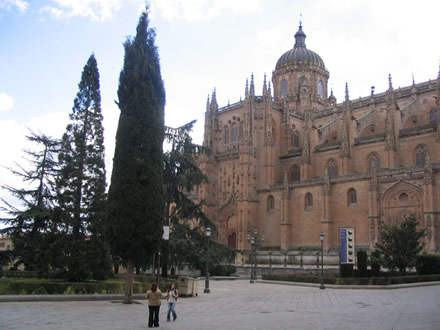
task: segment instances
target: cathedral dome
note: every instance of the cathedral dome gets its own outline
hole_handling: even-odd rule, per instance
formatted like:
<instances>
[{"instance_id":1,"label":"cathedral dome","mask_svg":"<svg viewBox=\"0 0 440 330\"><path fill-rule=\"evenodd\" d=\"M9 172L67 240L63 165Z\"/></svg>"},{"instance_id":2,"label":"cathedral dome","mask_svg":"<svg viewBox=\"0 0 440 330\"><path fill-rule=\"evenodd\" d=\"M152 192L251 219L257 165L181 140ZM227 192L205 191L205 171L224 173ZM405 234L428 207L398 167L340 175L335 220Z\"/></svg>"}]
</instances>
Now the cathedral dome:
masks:
<instances>
[{"instance_id":1,"label":"cathedral dome","mask_svg":"<svg viewBox=\"0 0 440 330\"><path fill-rule=\"evenodd\" d=\"M281 68L285 66L294 65L310 65L317 66L326 71L324 63L320 56L316 53L306 48L305 40L306 34L302 30L302 26L300 25L298 30L295 35L295 44L293 48L282 55L277 62L276 66L276 70Z\"/></svg>"}]
</instances>

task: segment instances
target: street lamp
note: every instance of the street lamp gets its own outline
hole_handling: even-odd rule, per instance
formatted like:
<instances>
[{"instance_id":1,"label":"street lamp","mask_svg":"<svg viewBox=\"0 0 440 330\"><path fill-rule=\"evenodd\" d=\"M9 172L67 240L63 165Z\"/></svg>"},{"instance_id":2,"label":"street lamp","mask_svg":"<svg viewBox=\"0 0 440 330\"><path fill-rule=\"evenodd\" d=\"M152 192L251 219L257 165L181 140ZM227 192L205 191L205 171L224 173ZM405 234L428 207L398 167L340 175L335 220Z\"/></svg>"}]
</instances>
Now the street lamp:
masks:
<instances>
[{"instance_id":1,"label":"street lamp","mask_svg":"<svg viewBox=\"0 0 440 330\"><path fill-rule=\"evenodd\" d=\"M210 293L209 284L209 246L210 238L212 231L210 227L207 227L205 233L205 234L207 238L207 254L206 267L206 271L205 284L204 293Z\"/></svg>"},{"instance_id":2,"label":"street lamp","mask_svg":"<svg viewBox=\"0 0 440 330\"><path fill-rule=\"evenodd\" d=\"M323 264L323 243L325 235L324 232L322 232L320 233L321 249L321 268L320 285L320 289L325 289L324 283Z\"/></svg>"},{"instance_id":3,"label":"street lamp","mask_svg":"<svg viewBox=\"0 0 440 330\"><path fill-rule=\"evenodd\" d=\"M248 241L251 245L251 270L250 283L255 283L255 282L257 278L257 250L259 246L261 246L262 242L264 242L264 235L262 235L260 241L258 238L258 231L256 228L252 236L248 233L247 235L247 239Z\"/></svg>"}]
</instances>

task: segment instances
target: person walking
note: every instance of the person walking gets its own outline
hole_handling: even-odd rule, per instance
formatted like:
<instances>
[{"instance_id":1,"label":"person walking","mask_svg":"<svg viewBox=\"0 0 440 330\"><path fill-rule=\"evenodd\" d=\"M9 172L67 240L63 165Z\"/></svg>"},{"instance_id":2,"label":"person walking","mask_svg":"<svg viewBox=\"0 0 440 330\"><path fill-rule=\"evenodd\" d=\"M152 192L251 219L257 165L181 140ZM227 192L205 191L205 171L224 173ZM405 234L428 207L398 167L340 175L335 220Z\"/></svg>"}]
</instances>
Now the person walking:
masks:
<instances>
[{"instance_id":1,"label":"person walking","mask_svg":"<svg viewBox=\"0 0 440 330\"><path fill-rule=\"evenodd\" d=\"M166 296L168 300L168 304L167 321L168 323L170 320L171 312L173 316L173 321L176 321L177 317L177 315L175 311L175 306L177 301L178 295L178 291L175 287L175 283L171 283L170 288L166 290L165 296Z\"/></svg>"},{"instance_id":2,"label":"person walking","mask_svg":"<svg viewBox=\"0 0 440 330\"><path fill-rule=\"evenodd\" d=\"M146 299L148 299L149 313L148 327L159 327L159 312L161 303L160 299L162 294L160 290L158 289L157 285L154 281L151 286L150 290L147 291L146 295Z\"/></svg>"}]
</instances>

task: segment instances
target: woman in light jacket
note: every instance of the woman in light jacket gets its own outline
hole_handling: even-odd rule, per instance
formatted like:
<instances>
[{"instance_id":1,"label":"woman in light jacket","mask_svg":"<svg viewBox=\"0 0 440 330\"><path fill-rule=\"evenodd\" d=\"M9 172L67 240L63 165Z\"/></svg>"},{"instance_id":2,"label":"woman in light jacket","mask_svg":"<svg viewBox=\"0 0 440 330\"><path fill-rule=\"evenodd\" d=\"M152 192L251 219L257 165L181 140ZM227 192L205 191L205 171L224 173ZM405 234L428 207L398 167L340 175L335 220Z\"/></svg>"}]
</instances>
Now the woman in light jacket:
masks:
<instances>
[{"instance_id":1,"label":"woman in light jacket","mask_svg":"<svg viewBox=\"0 0 440 330\"><path fill-rule=\"evenodd\" d=\"M149 313L148 327L159 327L159 312L161 303L160 299L162 294L161 295L161 291L157 288L157 284L156 283L152 283L150 290L147 291L146 295L146 299L148 299Z\"/></svg>"}]
</instances>

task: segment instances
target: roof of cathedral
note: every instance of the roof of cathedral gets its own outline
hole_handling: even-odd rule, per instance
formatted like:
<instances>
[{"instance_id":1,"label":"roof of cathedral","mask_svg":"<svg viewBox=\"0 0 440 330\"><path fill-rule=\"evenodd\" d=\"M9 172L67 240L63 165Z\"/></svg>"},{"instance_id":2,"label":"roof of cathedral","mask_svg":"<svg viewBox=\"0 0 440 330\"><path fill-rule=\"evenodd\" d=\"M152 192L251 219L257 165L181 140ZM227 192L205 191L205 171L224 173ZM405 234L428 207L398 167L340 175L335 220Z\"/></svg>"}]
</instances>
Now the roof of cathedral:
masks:
<instances>
[{"instance_id":1,"label":"roof of cathedral","mask_svg":"<svg viewBox=\"0 0 440 330\"><path fill-rule=\"evenodd\" d=\"M324 63L320 56L316 53L308 49L307 48L305 42L306 34L303 32L301 22L299 28L295 35L295 43L293 48L282 55L277 62L275 70L284 66L291 65L295 65L302 64L319 66L326 71Z\"/></svg>"}]
</instances>

